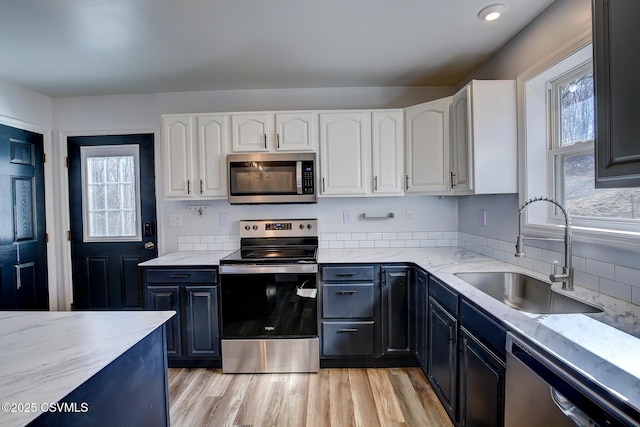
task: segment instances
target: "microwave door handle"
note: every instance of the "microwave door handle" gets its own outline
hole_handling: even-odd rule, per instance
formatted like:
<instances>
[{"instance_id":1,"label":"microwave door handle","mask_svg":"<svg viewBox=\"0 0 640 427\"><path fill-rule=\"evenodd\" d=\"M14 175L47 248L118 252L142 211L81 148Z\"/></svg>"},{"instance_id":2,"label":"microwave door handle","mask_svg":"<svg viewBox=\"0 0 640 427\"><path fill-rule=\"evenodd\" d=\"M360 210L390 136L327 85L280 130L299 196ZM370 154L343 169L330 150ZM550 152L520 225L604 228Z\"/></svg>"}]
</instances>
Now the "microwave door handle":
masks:
<instances>
[{"instance_id":1,"label":"microwave door handle","mask_svg":"<svg viewBox=\"0 0 640 427\"><path fill-rule=\"evenodd\" d=\"M296 193L298 194L302 194L302 161L296 161Z\"/></svg>"}]
</instances>

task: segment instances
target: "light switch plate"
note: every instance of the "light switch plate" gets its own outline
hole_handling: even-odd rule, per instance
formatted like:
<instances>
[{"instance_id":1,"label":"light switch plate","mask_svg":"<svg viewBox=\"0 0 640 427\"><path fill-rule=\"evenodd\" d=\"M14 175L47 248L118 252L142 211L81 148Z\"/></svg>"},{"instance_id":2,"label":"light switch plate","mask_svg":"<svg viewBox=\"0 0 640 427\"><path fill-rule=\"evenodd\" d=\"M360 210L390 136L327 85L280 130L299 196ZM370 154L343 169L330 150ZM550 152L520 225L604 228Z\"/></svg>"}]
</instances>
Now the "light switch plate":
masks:
<instances>
[{"instance_id":1,"label":"light switch plate","mask_svg":"<svg viewBox=\"0 0 640 427\"><path fill-rule=\"evenodd\" d=\"M176 214L171 214L169 220L169 225L172 227L182 227L182 215Z\"/></svg>"}]
</instances>

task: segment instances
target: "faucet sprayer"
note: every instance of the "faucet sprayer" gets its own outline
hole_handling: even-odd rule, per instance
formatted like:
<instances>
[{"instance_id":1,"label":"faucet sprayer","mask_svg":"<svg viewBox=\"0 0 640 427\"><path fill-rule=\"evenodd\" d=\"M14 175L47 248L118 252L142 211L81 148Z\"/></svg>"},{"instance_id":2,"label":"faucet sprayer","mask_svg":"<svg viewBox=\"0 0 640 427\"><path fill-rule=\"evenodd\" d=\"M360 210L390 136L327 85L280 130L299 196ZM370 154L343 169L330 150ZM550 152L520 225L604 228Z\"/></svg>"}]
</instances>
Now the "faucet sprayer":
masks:
<instances>
[{"instance_id":1,"label":"faucet sprayer","mask_svg":"<svg viewBox=\"0 0 640 427\"><path fill-rule=\"evenodd\" d=\"M516 249L515 256L520 257L525 256L524 249L524 240L564 241L564 264L562 267L562 273L558 275L557 268L557 263L554 263L554 271L548 278L553 282L562 282L562 290L574 291L574 271L572 267L571 231L570 220L565 208L559 203L551 198L543 197L536 197L527 201L519 207L518 212L519 217L518 228L518 233L515 248ZM523 212L527 206L538 201L543 201L551 203L560 209L565 218L565 232L564 239L552 238L529 237L522 234L522 216Z\"/></svg>"}]
</instances>

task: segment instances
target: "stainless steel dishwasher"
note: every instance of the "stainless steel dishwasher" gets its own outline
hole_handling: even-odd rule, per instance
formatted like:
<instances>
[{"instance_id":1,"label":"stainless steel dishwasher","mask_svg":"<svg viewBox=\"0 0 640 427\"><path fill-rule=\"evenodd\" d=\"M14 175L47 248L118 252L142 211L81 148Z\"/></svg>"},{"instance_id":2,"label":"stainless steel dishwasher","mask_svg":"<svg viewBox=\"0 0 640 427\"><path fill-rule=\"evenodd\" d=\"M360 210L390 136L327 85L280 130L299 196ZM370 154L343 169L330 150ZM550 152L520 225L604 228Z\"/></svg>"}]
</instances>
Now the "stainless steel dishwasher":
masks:
<instances>
[{"instance_id":1,"label":"stainless steel dishwasher","mask_svg":"<svg viewBox=\"0 0 640 427\"><path fill-rule=\"evenodd\" d=\"M506 341L507 353L506 386L505 395L505 427L517 427L542 426L546 427L579 426L640 426L640 415L621 400L594 384L588 379L545 352L508 332Z\"/></svg>"}]
</instances>

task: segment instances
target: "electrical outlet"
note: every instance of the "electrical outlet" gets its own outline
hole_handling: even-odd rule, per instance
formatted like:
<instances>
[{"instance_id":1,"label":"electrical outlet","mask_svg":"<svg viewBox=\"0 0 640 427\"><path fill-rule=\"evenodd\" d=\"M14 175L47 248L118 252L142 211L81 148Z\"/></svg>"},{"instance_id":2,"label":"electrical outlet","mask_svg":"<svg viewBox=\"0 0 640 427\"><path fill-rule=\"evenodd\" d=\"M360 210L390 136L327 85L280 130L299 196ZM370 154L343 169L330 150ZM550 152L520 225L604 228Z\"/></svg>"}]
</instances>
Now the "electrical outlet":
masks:
<instances>
[{"instance_id":1,"label":"electrical outlet","mask_svg":"<svg viewBox=\"0 0 640 427\"><path fill-rule=\"evenodd\" d=\"M410 210L407 210L406 213L406 221L409 222L413 222L414 220L414 211Z\"/></svg>"},{"instance_id":2,"label":"electrical outlet","mask_svg":"<svg viewBox=\"0 0 640 427\"><path fill-rule=\"evenodd\" d=\"M182 215L176 214L171 214L169 220L169 225L172 227L182 227Z\"/></svg>"},{"instance_id":3,"label":"electrical outlet","mask_svg":"<svg viewBox=\"0 0 640 427\"><path fill-rule=\"evenodd\" d=\"M483 210L480 211L480 225L484 227L485 226L487 225L487 211L483 209Z\"/></svg>"},{"instance_id":4,"label":"electrical outlet","mask_svg":"<svg viewBox=\"0 0 640 427\"><path fill-rule=\"evenodd\" d=\"M219 216L219 225L224 227L227 226L228 226L228 213L220 213Z\"/></svg>"},{"instance_id":5,"label":"electrical outlet","mask_svg":"<svg viewBox=\"0 0 640 427\"><path fill-rule=\"evenodd\" d=\"M344 224L348 224L352 223L352 211L350 210L344 210L343 213L343 222Z\"/></svg>"}]
</instances>

